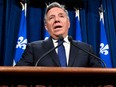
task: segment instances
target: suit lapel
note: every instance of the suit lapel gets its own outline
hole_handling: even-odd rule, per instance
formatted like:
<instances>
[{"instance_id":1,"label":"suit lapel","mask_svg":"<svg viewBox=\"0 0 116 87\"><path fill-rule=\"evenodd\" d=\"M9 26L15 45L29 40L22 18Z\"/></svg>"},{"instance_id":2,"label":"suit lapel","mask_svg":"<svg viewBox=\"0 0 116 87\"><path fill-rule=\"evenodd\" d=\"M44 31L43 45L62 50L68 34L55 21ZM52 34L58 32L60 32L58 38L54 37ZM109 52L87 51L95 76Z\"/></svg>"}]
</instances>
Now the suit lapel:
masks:
<instances>
[{"instance_id":1,"label":"suit lapel","mask_svg":"<svg viewBox=\"0 0 116 87\"><path fill-rule=\"evenodd\" d=\"M54 48L53 42L51 36L50 38L44 41L43 44L43 45L46 50L46 52L53 48ZM56 63L57 66L60 66L60 64L58 56L55 50L52 51L52 52L47 55L51 55L50 56L52 59L54 63Z\"/></svg>"},{"instance_id":2,"label":"suit lapel","mask_svg":"<svg viewBox=\"0 0 116 87\"><path fill-rule=\"evenodd\" d=\"M73 65L75 60L77 55L78 55L78 53L77 48L71 45L70 52L69 60L68 67L74 66Z\"/></svg>"}]
</instances>

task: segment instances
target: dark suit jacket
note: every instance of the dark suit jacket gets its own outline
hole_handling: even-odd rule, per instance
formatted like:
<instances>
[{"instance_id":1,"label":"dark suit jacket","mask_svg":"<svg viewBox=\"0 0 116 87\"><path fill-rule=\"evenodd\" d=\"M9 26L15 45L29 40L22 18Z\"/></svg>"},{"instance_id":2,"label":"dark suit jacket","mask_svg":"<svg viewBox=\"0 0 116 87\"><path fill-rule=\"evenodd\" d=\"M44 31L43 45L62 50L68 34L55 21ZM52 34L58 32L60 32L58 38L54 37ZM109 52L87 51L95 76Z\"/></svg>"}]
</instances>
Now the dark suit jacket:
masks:
<instances>
[{"instance_id":1,"label":"dark suit jacket","mask_svg":"<svg viewBox=\"0 0 116 87\"><path fill-rule=\"evenodd\" d=\"M16 65L17 66L34 66L39 58L45 53L54 47L51 37L49 39L45 40L37 41L27 44L26 50L24 52L21 59L20 60ZM71 45L70 52L68 67L101 67L101 63L95 58L90 56L90 55L75 47ZM38 66L51 66L60 67L60 64L58 56L55 50L53 50L53 51L44 57L39 61ZM92 52L92 49L90 45L80 42L74 41L73 39L73 43L82 48L83 49L88 50L86 51Z\"/></svg>"}]
</instances>

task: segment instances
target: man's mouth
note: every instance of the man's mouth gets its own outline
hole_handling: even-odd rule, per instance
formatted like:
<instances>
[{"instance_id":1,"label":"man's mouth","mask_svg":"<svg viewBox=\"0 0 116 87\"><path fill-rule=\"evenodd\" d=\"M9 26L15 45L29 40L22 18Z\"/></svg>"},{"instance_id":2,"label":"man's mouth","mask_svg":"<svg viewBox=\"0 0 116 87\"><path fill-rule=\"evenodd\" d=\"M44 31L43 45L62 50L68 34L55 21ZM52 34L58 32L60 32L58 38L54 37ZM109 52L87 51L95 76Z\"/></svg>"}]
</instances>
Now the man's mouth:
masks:
<instances>
[{"instance_id":1,"label":"man's mouth","mask_svg":"<svg viewBox=\"0 0 116 87\"><path fill-rule=\"evenodd\" d=\"M59 26L55 26L54 29L62 28L62 26L58 25Z\"/></svg>"}]
</instances>

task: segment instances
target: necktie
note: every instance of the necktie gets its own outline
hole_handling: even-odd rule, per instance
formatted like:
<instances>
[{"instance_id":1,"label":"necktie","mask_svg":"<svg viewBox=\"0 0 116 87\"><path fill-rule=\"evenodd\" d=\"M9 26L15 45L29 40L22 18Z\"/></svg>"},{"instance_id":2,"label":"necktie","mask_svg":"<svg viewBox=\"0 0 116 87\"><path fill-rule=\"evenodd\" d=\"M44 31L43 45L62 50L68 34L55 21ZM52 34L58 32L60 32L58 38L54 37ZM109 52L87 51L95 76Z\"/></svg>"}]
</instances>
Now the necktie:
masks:
<instances>
[{"instance_id":1,"label":"necktie","mask_svg":"<svg viewBox=\"0 0 116 87\"><path fill-rule=\"evenodd\" d=\"M66 67L67 66L66 61L66 55L64 45L62 43L62 45L58 47L58 54L61 66L62 67ZM59 40L58 43L58 45L63 42Z\"/></svg>"}]
</instances>

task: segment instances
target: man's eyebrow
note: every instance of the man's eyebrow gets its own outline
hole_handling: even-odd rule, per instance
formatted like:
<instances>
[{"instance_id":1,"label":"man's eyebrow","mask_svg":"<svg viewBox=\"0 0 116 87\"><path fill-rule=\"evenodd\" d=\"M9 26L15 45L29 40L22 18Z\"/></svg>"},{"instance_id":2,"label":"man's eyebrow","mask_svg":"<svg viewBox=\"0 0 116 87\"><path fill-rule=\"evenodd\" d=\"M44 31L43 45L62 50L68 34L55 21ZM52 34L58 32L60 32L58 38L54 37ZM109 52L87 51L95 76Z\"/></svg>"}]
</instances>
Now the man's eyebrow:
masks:
<instances>
[{"instance_id":1,"label":"man's eyebrow","mask_svg":"<svg viewBox=\"0 0 116 87\"><path fill-rule=\"evenodd\" d=\"M51 16L55 16L52 14L48 15Z\"/></svg>"},{"instance_id":2,"label":"man's eyebrow","mask_svg":"<svg viewBox=\"0 0 116 87\"><path fill-rule=\"evenodd\" d=\"M63 13L58 13L61 14L65 14Z\"/></svg>"},{"instance_id":3,"label":"man's eyebrow","mask_svg":"<svg viewBox=\"0 0 116 87\"><path fill-rule=\"evenodd\" d=\"M57 15L64 15L66 14L62 12Z\"/></svg>"}]
</instances>

